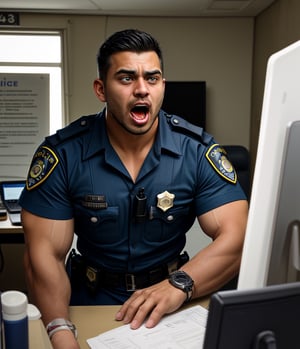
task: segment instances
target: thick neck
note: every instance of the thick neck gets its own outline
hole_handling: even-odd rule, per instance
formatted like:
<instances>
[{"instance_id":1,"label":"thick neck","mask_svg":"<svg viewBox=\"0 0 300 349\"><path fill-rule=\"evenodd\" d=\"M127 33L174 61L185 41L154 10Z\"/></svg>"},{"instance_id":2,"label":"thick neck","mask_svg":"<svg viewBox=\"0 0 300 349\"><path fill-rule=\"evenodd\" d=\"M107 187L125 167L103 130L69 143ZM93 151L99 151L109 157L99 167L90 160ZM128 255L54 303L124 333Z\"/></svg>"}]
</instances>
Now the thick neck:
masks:
<instances>
[{"instance_id":1,"label":"thick neck","mask_svg":"<svg viewBox=\"0 0 300 349\"><path fill-rule=\"evenodd\" d=\"M127 131L115 121L110 119L109 122L107 119L107 130L109 139L112 146L118 155L120 159L130 175L133 181L135 182L142 166L146 158L152 147L155 140L157 130L158 118L155 122L152 127L148 132L144 134L136 135L132 134Z\"/></svg>"}]
</instances>

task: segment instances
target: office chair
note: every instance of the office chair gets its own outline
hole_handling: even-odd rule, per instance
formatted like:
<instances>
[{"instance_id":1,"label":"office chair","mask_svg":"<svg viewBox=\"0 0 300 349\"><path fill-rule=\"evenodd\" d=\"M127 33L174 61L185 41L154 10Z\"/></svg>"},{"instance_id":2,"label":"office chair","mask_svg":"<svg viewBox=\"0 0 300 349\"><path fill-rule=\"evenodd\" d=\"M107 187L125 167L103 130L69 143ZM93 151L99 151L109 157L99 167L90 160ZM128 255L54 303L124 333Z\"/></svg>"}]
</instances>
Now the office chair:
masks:
<instances>
[{"instance_id":1,"label":"office chair","mask_svg":"<svg viewBox=\"0 0 300 349\"><path fill-rule=\"evenodd\" d=\"M249 152L244 146L238 145L222 145L225 150L226 150L228 159L233 165L237 173L238 179L239 182L246 195L248 200L250 199L251 190L250 161L250 157Z\"/></svg>"}]
</instances>

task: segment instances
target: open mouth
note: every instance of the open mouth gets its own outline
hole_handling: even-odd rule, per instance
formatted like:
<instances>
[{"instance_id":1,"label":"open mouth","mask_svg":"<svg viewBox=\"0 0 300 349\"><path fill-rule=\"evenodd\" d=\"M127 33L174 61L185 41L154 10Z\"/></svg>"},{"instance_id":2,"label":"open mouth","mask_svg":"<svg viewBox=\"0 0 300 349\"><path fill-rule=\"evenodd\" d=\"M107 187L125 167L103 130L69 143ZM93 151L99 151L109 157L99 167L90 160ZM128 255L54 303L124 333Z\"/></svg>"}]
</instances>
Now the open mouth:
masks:
<instances>
[{"instance_id":1,"label":"open mouth","mask_svg":"<svg viewBox=\"0 0 300 349\"><path fill-rule=\"evenodd\" d=\"M149 111L149 107L145 105L137 105L131 109L131 115L133 118L137 123L146 122L148 119Z\"/></svg>"}]
</instances>

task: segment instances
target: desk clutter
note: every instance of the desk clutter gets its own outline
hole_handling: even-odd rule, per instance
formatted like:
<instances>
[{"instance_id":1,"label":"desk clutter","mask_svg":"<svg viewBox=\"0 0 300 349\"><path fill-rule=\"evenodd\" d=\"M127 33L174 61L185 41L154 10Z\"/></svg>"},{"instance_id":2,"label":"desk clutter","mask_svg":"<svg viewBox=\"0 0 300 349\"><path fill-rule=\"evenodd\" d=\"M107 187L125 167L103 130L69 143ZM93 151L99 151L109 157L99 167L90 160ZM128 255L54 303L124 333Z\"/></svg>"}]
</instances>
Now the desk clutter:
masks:
<instances>
[{"instance_id":1,"label":"desk clutter","mask_svg":"<svg viewBox=\"0 0 300 349\"><path fill-rule=\"evenodd\" d=\"M12 290L10 291L1 292L0 313L0 349L29 349L29 320L38 320L42 317L39 311L33 304L28 304L28 300L26 295L19 291Z\"/></svg>"},{"instance_id":2,"label":"desk clutter","mask_svg":"<svg viewBox=\"0 0 300 349\"><path fill-rule=\"evenodd\" d=\"M0 220L6 220L8 215L12 225L21 225L21 217L20 215L21 211L21 207L19 204L19 199L22 192L25 186L25 180L9 180L0 182L0 194L1 198L0 205Z\"/></svg>"}]
</instances>

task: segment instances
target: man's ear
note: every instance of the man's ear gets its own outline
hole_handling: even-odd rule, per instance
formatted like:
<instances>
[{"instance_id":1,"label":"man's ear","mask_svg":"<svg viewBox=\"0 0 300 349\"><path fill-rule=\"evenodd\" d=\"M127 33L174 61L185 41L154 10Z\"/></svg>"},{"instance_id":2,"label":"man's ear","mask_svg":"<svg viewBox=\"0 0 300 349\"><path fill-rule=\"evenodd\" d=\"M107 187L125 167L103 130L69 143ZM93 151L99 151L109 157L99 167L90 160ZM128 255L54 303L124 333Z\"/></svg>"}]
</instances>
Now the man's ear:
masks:
<instances>
[{"instance_id":1,"label":"man's ear","mask_svg":"<svg viewBox=\"0 0 300 349\"><path fill-rule=\"evenodd\" d=\"M99 79L94 80L93 88L94 86L94 91L96 95L101 102L106 102L105 90L103 81L100 79Z\"/></svg>"}]
</instances>

